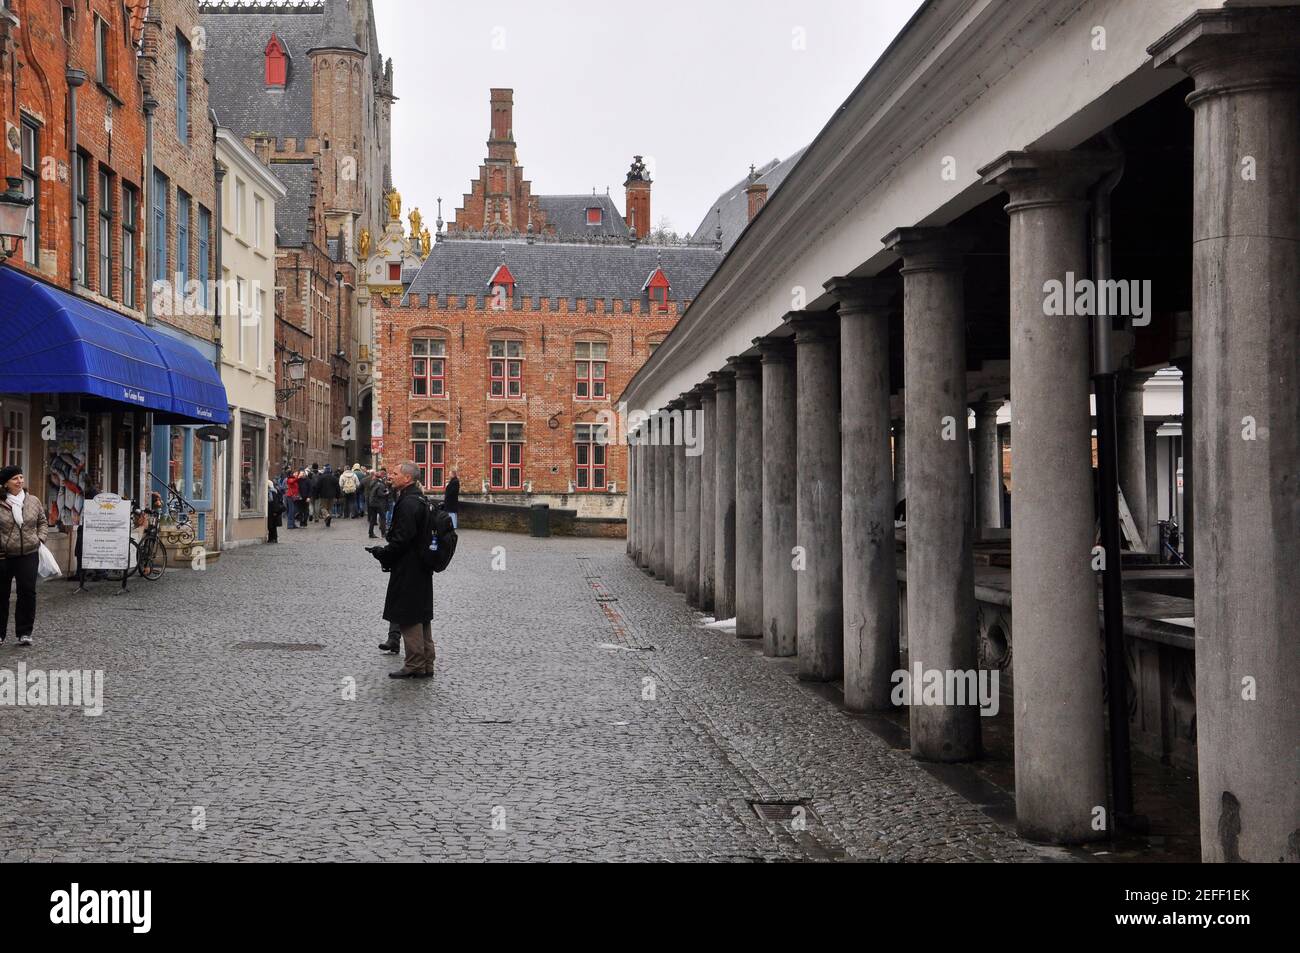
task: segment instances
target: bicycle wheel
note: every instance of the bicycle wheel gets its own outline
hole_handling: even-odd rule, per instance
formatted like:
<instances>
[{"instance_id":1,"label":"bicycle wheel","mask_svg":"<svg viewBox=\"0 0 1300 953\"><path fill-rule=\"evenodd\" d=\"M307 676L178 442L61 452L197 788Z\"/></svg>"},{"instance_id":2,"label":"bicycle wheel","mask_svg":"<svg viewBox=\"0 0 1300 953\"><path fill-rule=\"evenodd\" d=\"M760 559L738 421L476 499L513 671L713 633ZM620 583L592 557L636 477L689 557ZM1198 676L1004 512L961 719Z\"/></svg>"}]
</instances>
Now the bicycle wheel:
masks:
<instances>
[{"instance_id":1,"label":"bicycle wheel","mask_svg":"<svg viewBox=\"0 0 1300 953\"><path fill-rule=\"evenodd\" d=\"M146 537L138 546L138 573L148 581L154 581L161 578L166 567L166 549L157 537Z\"/></svg>"}]
</instances>

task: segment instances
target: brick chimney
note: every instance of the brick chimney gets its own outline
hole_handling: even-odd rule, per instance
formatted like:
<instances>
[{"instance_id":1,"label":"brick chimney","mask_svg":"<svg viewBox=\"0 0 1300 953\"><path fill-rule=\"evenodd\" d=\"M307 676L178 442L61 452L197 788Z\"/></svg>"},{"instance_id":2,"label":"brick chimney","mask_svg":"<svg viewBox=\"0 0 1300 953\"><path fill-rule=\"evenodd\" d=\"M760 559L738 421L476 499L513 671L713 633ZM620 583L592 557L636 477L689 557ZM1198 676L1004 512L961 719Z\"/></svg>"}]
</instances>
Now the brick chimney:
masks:
<instances>
[{"instance_id":1,"label":"brick chimney","mask_svg":"<svg viewBox=\"0 0 1300 953\"><path fill-rule=\"evenodd\" d=\"M651 210L650 206L652 181L641 155L636 155L625 180L625 218L639 240L645 238L651 228Z\"/></svg>"},{"instance_id":2,"label":"brick chimney","mask_svg":"<svg viewBox=\"0 0 1300 953\"><path fill-rule=\"evenodd\" d=\"M758 182L759 175L752 164L749 173L749 183L746 189L748 204L748 216L747 221L751 221L766 202L768 190L767 184Z\"/></svg>"},{"instance_id":3,"label":"brick chimney","mask_svg":"<svg viewBox=\"0 0 1300 953\"><path fill-rule=\"evenodd\" d=\"M516 161L516 145L513 134L513 88L491 88L490 93L490 136L488 142L488 159L506 160L513 165Z\"/></svg>"}]
</instances>

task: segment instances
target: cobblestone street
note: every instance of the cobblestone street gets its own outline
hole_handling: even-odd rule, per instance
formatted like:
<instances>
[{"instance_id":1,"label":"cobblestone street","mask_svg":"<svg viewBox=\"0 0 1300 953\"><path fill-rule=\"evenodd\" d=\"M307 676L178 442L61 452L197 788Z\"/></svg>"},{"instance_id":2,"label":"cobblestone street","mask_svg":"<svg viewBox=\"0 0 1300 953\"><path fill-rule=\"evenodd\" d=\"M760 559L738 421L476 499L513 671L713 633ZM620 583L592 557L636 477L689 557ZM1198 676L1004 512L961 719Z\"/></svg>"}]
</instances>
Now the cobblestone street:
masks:
<instances>
[{"instance_id":1,"label":"cobblestone street","mask_svg":"<svg viewBox=\"0 0 1300 953\"><path fill-rule=\"evenodd\" d=\"M1021 842L910 759L795 679L791 661L768 660L730 634L706 628L680 597L632 566L621 540L534 539L466 530L450 571L435 578L437 677L428 681L391 681L396 660L379 652L384 576L367 553L363 522L285 532L280 546L257 546L225 554L204 572L176 569L154 584L135 577L127 596L105 581L79 596L63 581L42 585L35 647L19 648L12 637L0 649L0 669L103 669L104 713L92 718L73 708L0 706L0 860L828 860L1031 860L1061 856ZM760 819L752 801L805 801L805 827Z\"/></svg>"}]
</instances>

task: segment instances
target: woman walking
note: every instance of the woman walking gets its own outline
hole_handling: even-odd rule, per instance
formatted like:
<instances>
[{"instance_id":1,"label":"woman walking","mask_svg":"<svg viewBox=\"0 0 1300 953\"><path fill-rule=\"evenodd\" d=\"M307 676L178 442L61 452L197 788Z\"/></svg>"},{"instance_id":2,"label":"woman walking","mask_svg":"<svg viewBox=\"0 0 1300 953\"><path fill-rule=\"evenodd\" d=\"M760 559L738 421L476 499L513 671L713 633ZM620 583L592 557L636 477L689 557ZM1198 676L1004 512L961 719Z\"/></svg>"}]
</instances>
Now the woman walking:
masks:
<instances>
[{"instance_id":1,"label":"woman walking","mask_svg":"<svg viewBox=\"0 0 1300 953\"><path fill-rule=\"evenodd\" d=\"M15 630L20 646L31 646L35 618L39 552L48 535L48 520L41 501L25 491L23 472L19 466L7 466L0 470L0 597L0 644L7 636L11 585L17 579L17 604Z\"/></svg>"},{"instance_id":2,"label":"woman walking","mask_svg":"<svg viewBox=\"0 0 1300 953\"><path fill-rule=\"evenodd\" d=\"M297 508L299 500L299 479L297 473L293 471L286 471L284 493L286 512L286 525L288 529L295 529L298 517Z\"/></svg>"}]
</instances>

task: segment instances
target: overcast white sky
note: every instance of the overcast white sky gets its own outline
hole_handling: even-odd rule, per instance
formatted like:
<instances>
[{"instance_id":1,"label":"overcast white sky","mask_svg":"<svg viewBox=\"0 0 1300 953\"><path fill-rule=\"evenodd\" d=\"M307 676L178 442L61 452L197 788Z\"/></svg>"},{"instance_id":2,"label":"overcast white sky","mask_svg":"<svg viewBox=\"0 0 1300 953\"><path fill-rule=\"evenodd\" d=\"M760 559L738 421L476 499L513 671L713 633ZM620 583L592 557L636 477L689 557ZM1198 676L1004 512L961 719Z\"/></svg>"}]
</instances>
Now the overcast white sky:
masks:
<instances>
[{"instance_id":1,"label":"overcast white sky","mask_svg":"<svg viewBox=\"0 0 1300 953\"><path fill-rule=\"evenodd\" d=\"M486 153L490 87L511 87L515 90L514 129L519 158L536 194L610 192L623 210L623 180L634 153L653 163L652 213L656 226L665 217L679 234L694 229L719 193L746 173L749 165L785 157L812 140L916 10L922 0L650 0L638 3L597 0L374 0L381 54L394 60L397 102L393 119L394 181L406 210L417 204L432 223L439 195L448 223Z\"/></svg>"}]
</instances>

